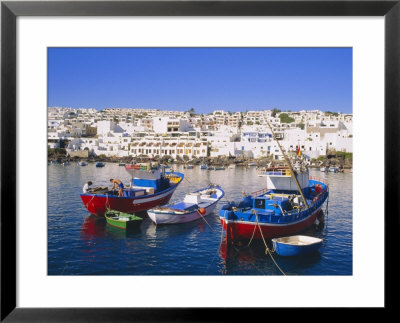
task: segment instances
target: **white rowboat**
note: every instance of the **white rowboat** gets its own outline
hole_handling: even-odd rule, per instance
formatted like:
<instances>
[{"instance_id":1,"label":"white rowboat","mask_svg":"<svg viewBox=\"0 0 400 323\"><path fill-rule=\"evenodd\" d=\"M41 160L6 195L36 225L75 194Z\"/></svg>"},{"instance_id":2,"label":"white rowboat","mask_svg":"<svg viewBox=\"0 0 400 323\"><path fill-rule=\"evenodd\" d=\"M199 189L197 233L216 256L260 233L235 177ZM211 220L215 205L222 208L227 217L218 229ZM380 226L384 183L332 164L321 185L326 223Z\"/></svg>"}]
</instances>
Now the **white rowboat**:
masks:
<instances>
[{"instance_id":1,"label":"white rowboat","mask_svg":"<svg viewBox=\"0 0 400 323\"><path fill-rule=\"evenodd\" d=\"M215 208L218 201L224 196L224 192L218 185L210 184L210 186L191 193L187 193L183 201L172 205L166 205L151 209L147 211L148 215L155 225L163 224L169 224L184 223L194 221L211 213L212 213Z\"/></svg>"}]
</instances>

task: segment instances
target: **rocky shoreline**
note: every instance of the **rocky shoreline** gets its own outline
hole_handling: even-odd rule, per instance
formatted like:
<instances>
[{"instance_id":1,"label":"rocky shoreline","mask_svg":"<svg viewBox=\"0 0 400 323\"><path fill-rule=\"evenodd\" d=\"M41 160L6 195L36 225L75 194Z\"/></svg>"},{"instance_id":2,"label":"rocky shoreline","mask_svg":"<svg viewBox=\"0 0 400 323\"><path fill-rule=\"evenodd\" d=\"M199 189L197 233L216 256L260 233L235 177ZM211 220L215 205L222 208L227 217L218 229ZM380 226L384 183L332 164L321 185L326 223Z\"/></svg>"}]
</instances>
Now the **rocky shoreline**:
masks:
<instances>
[{"instance_id":1,"label":"rocky shoreline","mask_svg":"<svg viewBox=\"0 0 400 323\"><path fill-rule=\"evenodd\" d=\"M151 159L147 156L142 156L134 158L130 157L118 157L92 156L85 158L63 156L57 155L59 156L52 156L48 158L48 162L56 162L58 163L83 161L90 162L125 163L126 164L134 162L157 162L165 164L179 164L183 165L187 164L196 165L205 164L215 166L227 166L232 165L243 166L247 166L251 163L255 163L255 166L260 167L265 167L269 165L275 165L284 163L284 161L277 161L270 158L253 159L253 158L227 156L212 158L213 157L201 158L194 158L190 160L185 158L179 158L175 160L168 156L165 156L161 158L155 158ZM309 168L336 167L340 169L352 169L352 156L331 154L322 158L310 160Z\"/></svg>"}]
</instances>

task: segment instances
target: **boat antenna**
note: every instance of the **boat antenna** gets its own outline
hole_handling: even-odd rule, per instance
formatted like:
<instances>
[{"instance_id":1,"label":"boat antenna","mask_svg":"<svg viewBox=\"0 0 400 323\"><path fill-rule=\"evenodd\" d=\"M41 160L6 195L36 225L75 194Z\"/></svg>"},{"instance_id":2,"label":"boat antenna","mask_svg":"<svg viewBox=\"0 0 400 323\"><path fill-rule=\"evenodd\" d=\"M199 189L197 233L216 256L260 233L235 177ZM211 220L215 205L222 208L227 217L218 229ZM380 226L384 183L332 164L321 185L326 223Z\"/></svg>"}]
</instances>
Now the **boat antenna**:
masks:
<instances>
[{"instance_id":1,"label":"boat antenna","mask_svg":"<svg viewBox=\"0 0 400 323\"><path fill-rule=\"evenodd\" d=\"M303 192L301 188L296 175L294 171L290 162L284 152L283 149L280 144L276 137L274 132L268 120L266 120L267 123L271 131L273 138L277 143L280 150L289 168L293 178L294 179L298 189L306 206L308 207L308 204Z\"/></svg>"}]
</instances>

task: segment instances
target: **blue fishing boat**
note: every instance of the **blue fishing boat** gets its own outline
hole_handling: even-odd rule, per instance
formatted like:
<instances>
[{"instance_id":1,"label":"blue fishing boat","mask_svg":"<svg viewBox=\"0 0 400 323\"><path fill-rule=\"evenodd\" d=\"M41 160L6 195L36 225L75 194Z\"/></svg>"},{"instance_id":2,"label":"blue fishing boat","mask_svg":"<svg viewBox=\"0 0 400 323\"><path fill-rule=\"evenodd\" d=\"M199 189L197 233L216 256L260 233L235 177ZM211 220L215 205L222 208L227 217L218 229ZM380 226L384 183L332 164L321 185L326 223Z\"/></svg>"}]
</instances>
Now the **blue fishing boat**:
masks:
<instances>
[{"instance_id":1,"label":"blue fishing boat","mask_svg":"<svg viewBox=\"0 0 400 323\"><path fill-rule=\"evenodd\" d=\"M205 170L209 167L205 164L201 164L203 165L200 165L200 169Z\"/></svg>"},{"instance_id":2,"label":"blue fishing boat","mask_svg":"<svg viewBox=\"0 0 400 323\"><path fill-rule=\"evenodd\" d=\"M220 211L220 220L223 227L227 232L228 239L237 240L248 240L252 237L256 239L261 238L273 238L291 235L299 232L309 227L314 223L316 218L329 194L329 187L325 180L309 176L308 170L298 173L297 178L301 186L301 193L295 190L296 184L287 169L275 169L266 173L267 181L267 188L255 192L250 194L245 194L241 201L237 202L232 202L223 206Z\"/></svg>"},{"instance_id":3,"label":"blue fishing boat","mask_svg":"<svg viewBox=\"0 0 400 323\"><path fill-rule=\"evenodd\" d=\"M312 226L321 210L323 204L328 197L329 193L328 183L323 179L314 178L309 175L309 170L305 161L299 158L293 167L286 156L271 127L269 127L285 159L287 166L268 167L261 176L266 176L267 187L250 194L243 193L243 199L238 202L231 202L223 206L219 213L222 226L226 232L227 240L242 240L274 238L292 235Z\"/></svg>"},{"instance_id":4,"label":"blue fishing boat","mask_svg":"<svg viewBox=\"0 0 400 323\"><path fill-rule=\"evenodd\" d=\"M323 240L318 238L307 236L299 235L295 235L297 236L292 236L277 238L271 240L273 244L273 251L282 256L295 256L308 254L317 251L321 247Z\"/></svg>"},{"instance_id":5,"label":"blue fishing boat","mask_svg":"<svg viewBox=\"0 0 400 323\"><path fill-rule=\"evenodd\" d=\"M215 166L215 170L225 170L225 167L223 166Z\"/></svg>"},{"instance_id":6,"label":"blue fishing boat","mask_svg":"<svg viewBox=\"0 0 400 323\"><path fill-rule=\"evenodd\" d=\"M88 164L84 161L79 161L78 164L80 166L85 166Z\"/></svg>"},{"instance_id":7,"label":"blue fishing boat","mask_svg":"<svg viewBox=\"0 0 400 323\"><path fill-rule=\"evenodd\" d=\"M96 167L104 167L105 165L105 163L99 162L97 162L96 165Z\"/></svg>"}]
</instances>

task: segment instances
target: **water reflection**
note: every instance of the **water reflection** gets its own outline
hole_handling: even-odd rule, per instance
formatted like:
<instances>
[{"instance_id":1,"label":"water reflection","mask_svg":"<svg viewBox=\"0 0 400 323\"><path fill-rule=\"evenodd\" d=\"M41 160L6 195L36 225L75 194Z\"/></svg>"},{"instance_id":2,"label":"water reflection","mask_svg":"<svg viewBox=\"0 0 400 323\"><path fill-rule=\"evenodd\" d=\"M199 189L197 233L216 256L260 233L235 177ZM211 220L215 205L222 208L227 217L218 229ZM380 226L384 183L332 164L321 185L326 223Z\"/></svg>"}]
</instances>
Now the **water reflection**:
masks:
<instances>
[{"instance_id":1,"label":"water reflection","mask_svg":"<svg viewBox=\"0 0 400 323\"><path fill-rule=\"evenodd\" d=\"M199 219L192 222L176 224L160 225L156 225L149 219L147 219L144 224L144 231L148 239L169 239L175 237L184 235L189 239L194 239L198 237L199 232L206 232L207 226L204 221L205 220Z\"/></svg>"},{"instance_id":2,"label":"water reflection","mask_svg":"<svg viewBox=\"0 0 400 323\"><path fill-rule=\"evenodd\" d=\"M222 171L210 171L200 170L198 166L193 169L184 170L186 178L174 194L171 202L182 200L185 194L205 186L211 182L220 184L225 191L224 201L218 204L215 212L206 217L208 224L202 219L184 224L157 226L152 223L145 213L138 216L145 217L139 229L132 232L115 228L107 224L105 219L88 214L79 197L83 183L89 180L100 186L108 185L111 177L119 178L125 183L131 181L122 166L108 164L103 170L92 165L83 168L76 165L62 167L48 166L49 190L48 198L49 202L48 241L49 275L71 274L152 275L282 275L266 251L262 240L252 242L249 248L244 244L231 248L226 245L225 234L219 221L218 211L226 201L241 199L242 191L251 192L265 187L265 179L258 177L254 168L246 169L239 167ZM302 234L318 237L324 241L319 253L298 257L283 257L273 254L274 259L287 275L352 275L352 174L342 174L318 173L314 171L313 175L326 178L330 182L329 215L322 212L325 220L303 232ZM270 241L266 243L272 248ZM68 258L68 266L64 265Z\"/></svg>"},{"instance_id":3,"label":"water reflection","mask_svg":"<svg viewBox=\"0 0 400 323\"><path fill-rule=\"evenodd\" d=\"M106 223L105 226L105 230L107 237L109 237L115 239L122 239L140 237L142 232L141 225L139 226L129 227L126 229L121 229L110 225Z\"/></svg>"},{"instance_id":4,"label":"water reflection","mask_svg":"<svg viewBox=\"0 0 400 323\"><path fill-rule=\"evenodd\" d=\"M106 222L105 218L100 217L93 215L89 215L84 221L82 225L81 234L81 235L84 241L85 240L95 238L103 238L105 235L105 228Z\"/></svg>"},{"instance_id":5,"label":"water reflection","mask_svg":"<svg viewBox=\"0 0 400 323\"><path fill-rule=\"evenodd\" d=\"M281 256L273 252L273 247L271 239L267 239L266 243L271 255L267 252L267 248L262 240L245 241L232 243L227 241L225 237L220 246L219 253L225 268L224 273L229 275L238 274L246 267L246 271L252 270L256 274L268 275L275 274L283 274L274 262L276 262L283 272L287 275L298 275L300 271L313 267L321 261L321 254L318 250L312 253L305 255L293 256L289 257ZM315 232L322 232L325 225L324 222L320 222L318 225L298 234L306 234L316 236Z\"/></svg>"}]
</instances>

